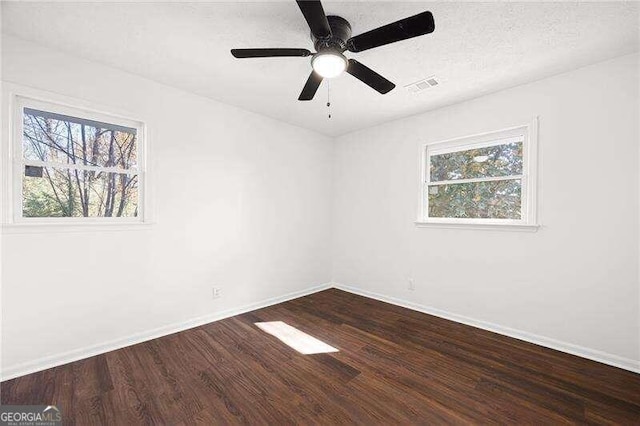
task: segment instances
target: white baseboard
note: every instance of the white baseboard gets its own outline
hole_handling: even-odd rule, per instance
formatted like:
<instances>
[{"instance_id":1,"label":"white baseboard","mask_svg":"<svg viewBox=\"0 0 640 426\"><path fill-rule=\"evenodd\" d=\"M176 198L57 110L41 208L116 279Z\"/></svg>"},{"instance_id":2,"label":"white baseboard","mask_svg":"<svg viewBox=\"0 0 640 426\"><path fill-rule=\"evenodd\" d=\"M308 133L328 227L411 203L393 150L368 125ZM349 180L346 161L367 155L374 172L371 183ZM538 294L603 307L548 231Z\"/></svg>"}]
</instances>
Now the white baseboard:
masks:
<instances>
[{"instance_id":1,"label":"white baseboard","mask_svg":"<svg viewBox=\"0 0 640 426\"><path fill-rule=\"evenodd\" d=\"M28 374L76 361L164 336L234 316L280 303L331 288L331 284L328 283L293 292L280 296L267 299L244 306L202 316L178 323L171 324L111 341L50 356L19 364L3 369L0 376L2 381L8 380Z\"/></svg>"},{"instance_id":2,"label":"white baseboard","mask_svg":"<svg viewBox=\"0 0 640 426\"><path fill-rule=\"evenodd\" d=\"M640 374L640 361L622 357L604 352L545 337L484 321L475 319L400 299L337 283L333 283L333 287L348 292L388 303L453 321L493 332L560 351L634 372Z\"/></svg>"},{"instance_id":3,"label":"white baseboard","mask_svg":"<svg viewBox=\"0 0 640 426\"><path fill-rule=\"evenodd\" d=\"M171 324L111 341L19 364L3 369L0 376L2 381L58 366L143 342L227 318L280 303L331 288L336 288L345 291L439 317L472 326L585 358L634 372L640 373L640 361L626 358L522 331L452 313L438 309L391 297L358 288L337 283L327 283L276 297L267 299L251 304L191 319L183 322Z\"/></svg>"}]
</instances>

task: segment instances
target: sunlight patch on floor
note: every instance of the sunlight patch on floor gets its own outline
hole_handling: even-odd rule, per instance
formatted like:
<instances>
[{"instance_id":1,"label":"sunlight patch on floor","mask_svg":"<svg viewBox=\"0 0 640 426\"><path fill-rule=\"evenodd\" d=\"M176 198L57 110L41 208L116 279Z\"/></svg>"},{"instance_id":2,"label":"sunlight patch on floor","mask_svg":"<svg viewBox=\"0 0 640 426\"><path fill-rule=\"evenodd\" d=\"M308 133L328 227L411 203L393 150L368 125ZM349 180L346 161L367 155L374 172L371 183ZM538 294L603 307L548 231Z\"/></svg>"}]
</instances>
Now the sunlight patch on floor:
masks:
<instances>
[{"instance_id":1,"label":"sunlight patch on floor","mask_svg":"<svg viewBox=\"0 0 640 426\"><path fill-rule=\"evenodd\" d=\"M258 322L254 324L265 332L274 336L284 343L304 355L313 354L338 352L339 350L323 342L318 339L303 332L281 321L274 321L272 322Z\"/></svg>"}]
</instances>

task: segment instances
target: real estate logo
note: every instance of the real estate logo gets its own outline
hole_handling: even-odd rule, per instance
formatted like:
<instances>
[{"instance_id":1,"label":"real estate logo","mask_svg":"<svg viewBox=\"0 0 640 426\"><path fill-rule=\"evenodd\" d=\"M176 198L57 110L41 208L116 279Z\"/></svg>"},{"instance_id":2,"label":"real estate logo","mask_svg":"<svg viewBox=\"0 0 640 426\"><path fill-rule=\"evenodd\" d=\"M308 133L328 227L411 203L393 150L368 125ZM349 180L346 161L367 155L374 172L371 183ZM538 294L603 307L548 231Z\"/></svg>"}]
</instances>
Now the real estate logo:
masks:
<instances>
[{"instance_id":1,"label":"real estate logo","mask_svg":"<svg viewBox=\"0 0 640 426\"><path fill-rule=\"evenodd\" d=\"M50 405L4 405L0 407L0 426L62 426L62 415L60 411L56 406Z\"/></svg>"}]
</instances>

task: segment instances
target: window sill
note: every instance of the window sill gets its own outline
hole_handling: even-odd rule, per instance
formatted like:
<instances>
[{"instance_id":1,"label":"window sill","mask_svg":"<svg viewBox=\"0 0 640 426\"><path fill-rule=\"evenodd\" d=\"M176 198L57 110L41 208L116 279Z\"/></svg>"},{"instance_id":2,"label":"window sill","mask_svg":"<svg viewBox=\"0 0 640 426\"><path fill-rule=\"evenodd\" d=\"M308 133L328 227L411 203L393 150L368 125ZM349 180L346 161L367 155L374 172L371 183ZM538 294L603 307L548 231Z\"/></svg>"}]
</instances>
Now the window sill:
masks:
<instances>
[{"instance_id":1,"label":"window sill","mask_svg":"<svg viewBox=\"0 0 640 426\"><path fill-rule=\"evenodd\" d=\"M146 231L150 230L155 226L155 222L135 223L118 223L114 222L108 223L98 223L94 222L88 223L41 223L16 223L2 224L1 230L1 234L21 234L44 233L61 233L84 232L108 232L139 231Z\"/></svg>"},{"instance_id":2,"label":"window sill","mask_svg":"<svg viewBox=\"0 0 640 426\"><path fill-rule=\"evenodd\" d=\"M433 228L456 229L492 230L505 231L533 232L537 232L541 225L498 223L467 223L445 222L415 221L414 223L417 228Z\"/></svg>"}]
</instances>

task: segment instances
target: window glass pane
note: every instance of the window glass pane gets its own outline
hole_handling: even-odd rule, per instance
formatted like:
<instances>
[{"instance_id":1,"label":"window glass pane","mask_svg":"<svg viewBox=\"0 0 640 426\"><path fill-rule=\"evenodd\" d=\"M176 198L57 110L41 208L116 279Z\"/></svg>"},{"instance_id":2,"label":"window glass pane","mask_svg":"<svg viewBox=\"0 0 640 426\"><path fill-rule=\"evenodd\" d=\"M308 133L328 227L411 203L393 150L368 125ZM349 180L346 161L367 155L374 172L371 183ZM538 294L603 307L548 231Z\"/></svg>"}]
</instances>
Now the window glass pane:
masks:
<instances>
[{"instance_id":1,"label":"window glass pane","mask_svg":"<svg viewBox=\"0 0 640 426\"><path fill-rule=\"evenodd\" d=\"M23 217L136 217L138 213L138 176L123 174L48 167L38 169L32 166L27 166L23 179Z\"/></svg>"},{"instance_id":2,"label":"window glass pane","mask_svg":"<svg viewBox=\"0 0 640 426\"><path fill-rule=\"evenodd\" d=\"M137 167L137 141L135 129L68 116L25 108L23 112L23 159L66 164L75 164L106 167L116 167L122 169L128 169Z\"/></svg>"},{"instance_id":3,"label":"window glass pane","mask_svg":"<svg viewBox=\"0 0 640 426\"><path fill-rule=\"evenodd\" d=\"M438 218L481 218L504 219L521 219L521 180L505 180L439 185L430 185L428 189L428 210L429 217Z\"/></svg>"},{"instance_id":4,"label":"window glass pane","mask_svg":"<svg viewBox=\"0 0 640 426\"><path fill-rule=\"evenodd\" d=\"M522 174L523 160L523 142L514 142L463 151L439 154L430 156L430 180L434 182L447 180L466 179L518 175Z\"/></svg>"}]
</instances>

